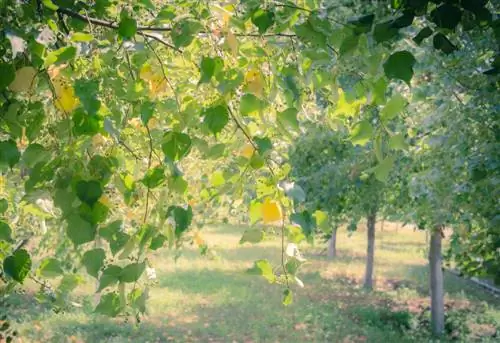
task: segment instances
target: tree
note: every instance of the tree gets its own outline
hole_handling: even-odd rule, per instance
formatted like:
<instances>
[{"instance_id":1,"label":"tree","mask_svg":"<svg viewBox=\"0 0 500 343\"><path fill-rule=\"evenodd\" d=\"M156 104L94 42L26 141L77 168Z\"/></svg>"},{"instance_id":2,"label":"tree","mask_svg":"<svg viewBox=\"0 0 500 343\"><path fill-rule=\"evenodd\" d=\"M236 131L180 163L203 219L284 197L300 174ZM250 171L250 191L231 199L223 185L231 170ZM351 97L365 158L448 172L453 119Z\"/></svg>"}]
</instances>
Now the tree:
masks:
<instances>
[{"instance_id":1,"label":"tree","mask_svg":"<svg viewBox=\"0 0 500 343\"><path fill-rule=\"evenodd\" d=\"M498 37L498 19L493 20L489 1L410 1L393 1L369 6L350 1L322 6L317 1L281 2L242 1L231 4L183 0L160 7L151 2L101 1L93 5L72 1L1 1L2 29L0 35L0 73L1 113L0 167L3 173L1 242L2 276L6 291L18 286L28 277L40 282L44 291L49 283L38 279L61 275L64 281L54 289L59 305L80 280L79 271L85 271L99 282L98 290L107 292L96 307L97 312L115 316L130 309L136 314L144 313L148 281L144 274L150 251L166 246L179 249L193 238L192 223L203 211L205 204L224 194L253 194L251 217L281 227L284 246L285 218L293 214L297 199L275 186L287 178L290 167L281 154L308 118L333 127L340 118L353 144L373 146L374 157L369 160L363 152L356 172L362 182L357 196L364 199L363 190L367 184L387 181L396 159L393 152L401 147L401 133L394 128L406 103L398 96L412 81L417 60L402 37L411 36L418 45L431 40L438 53L451 53L456 50L454 30L458 25L488 29ZM298 260L283 250L279 276L268 262L258 261L254 272L285 287L284 303L292 302L289 280L294 280ZM200 181L183 173L188 165L202 165L206 159L216 159L214 170ZM479 60L489 78L498 73L498 57L488 48L492 61ZM31 261L39 248L46 248L55 255L43 261ZM367 14L347 21L343 15L361 7ZM195 208L193 200L199 187L206 190ZM31 239L42 242L32 250L24 242ZM477 222L490 216L477 212ZM238 185L247 180L251 191Z\"/></svg>"},{"instance_id":2,"label":"tree","mask_svg":"<svg viewBox=\"0 0 500 343\"><path fill-rule=\"evenodd\" d=\"M346 128L340 128L336 131L322 128L311 128L302 138L298 140L290 153L291 173L295 180L305 191L307 200L304 206L311 212L321 210L329 213L332 224L332 238L336 234L337 226L348 221L351 229L356 227L360 218L366 218L367 226L367 258L364 285L366 289L372 289L373 282L375 236L375 225L377 213L386 191L383 182L379 181L374 174L368 174L361 171L368 170L376 164L371 147L354 146L346 134Z\"/></svg>"}]
</instances>

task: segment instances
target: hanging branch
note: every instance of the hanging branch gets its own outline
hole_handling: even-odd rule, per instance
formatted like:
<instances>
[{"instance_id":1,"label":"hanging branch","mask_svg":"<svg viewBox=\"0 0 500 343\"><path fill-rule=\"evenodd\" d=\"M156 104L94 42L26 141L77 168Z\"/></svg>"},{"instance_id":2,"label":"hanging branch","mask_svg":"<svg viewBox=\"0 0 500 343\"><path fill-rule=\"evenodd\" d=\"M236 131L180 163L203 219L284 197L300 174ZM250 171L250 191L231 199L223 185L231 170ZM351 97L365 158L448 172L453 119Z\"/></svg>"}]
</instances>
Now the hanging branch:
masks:
<instances>
[{"instance_id":1,"label":"hanging branch","mask_svg":"<svg viewBox=\"0 0 500 343\"><path fill-rule=\"evenodd\" d=\"M95 18L87 16L63 7L59 7L56 12L85 22L91 24L115 30L119 29L119 25L113 22L108 21ZM171 27L162 27L142 26L138 26L136 30L136 34L153 39L174 50L178 52L182 52L180 50L169 43L162 38L150 33L142 32L145 31L155 31L160 32L171 31Z\"/></svg>"},{"instance_id":2,"label":"hanging branch","mask_svg":"<svg viewBox=\"0 0 500 343\"><path fill-rule=\"evenodd\" d=\"M94 24L99 26L106 27L112 29L118 29L119 25L113 22L108 21L95 18L89 16L83 15L79 13L63 7L58 7L57 12L71 17L76 19ZM162 32L166 31L170 31L173 29L170 27L164 27L142 26L138 26L136 31L157 31Z\"/></svg>"}]
</instances>

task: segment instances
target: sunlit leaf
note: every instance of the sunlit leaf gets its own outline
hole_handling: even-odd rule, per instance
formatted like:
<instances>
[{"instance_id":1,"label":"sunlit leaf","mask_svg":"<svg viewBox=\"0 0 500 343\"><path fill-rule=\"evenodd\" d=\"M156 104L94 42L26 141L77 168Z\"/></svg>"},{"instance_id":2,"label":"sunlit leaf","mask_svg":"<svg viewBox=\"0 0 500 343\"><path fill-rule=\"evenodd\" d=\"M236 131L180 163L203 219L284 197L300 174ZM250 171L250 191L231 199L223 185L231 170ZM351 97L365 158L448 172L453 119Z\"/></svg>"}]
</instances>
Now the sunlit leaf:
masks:
<instances>
[{"instance_id":1,"label":"sunlit leaf","mask_svg":"<svg viewBox=\"0 0 500 343\"><path fill-rule=\"evenodd\" d=\"M280 204L276 201L269 199L271 198L266 198L262 205L261 209L262 213L262 219L264 223L271 223L282 220L282 212Z\"/></svg>"},{"instance_id":2,"label":"sunlit leaf","mask_svg":"<svg viewBox=\"0 0 500 343\"><path fill-rule=\"evenodd\" d=\"M363 146L367 144L371 139L373 134L373 128L369 121L365 120L364 121L358 122L353 128L351 132L350 138L351 142L355 145L359 145Z\"/></svg>"}]
</instances>

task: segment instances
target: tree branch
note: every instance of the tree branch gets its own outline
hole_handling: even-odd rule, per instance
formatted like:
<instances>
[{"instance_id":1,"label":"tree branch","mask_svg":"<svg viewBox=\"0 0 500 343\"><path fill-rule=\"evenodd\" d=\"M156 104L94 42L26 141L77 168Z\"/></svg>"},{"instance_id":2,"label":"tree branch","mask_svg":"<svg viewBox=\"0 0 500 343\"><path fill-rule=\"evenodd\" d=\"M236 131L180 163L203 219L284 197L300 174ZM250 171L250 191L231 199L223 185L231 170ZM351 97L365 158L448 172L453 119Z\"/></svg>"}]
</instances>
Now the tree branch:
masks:
<instances>
[{"instance_id":1,"label":"tree branch","mask_svg":"<svg viewBox=\"0 0 500 343\"><path fill-rule=\"evenodd\" d=\"M95 18L85 15L79 13L63 7L59 7L57 10L57 14L62 14L91 24L116 30L120 27L117 23ZM149 33L143 32L141 31L159 31L157 32L171 31L171 27L162 27L142 26L138 26L136 34L153 39L178 52L182 52L180 50L169 43L160 37Z\"/></svg>"}]
</instances>

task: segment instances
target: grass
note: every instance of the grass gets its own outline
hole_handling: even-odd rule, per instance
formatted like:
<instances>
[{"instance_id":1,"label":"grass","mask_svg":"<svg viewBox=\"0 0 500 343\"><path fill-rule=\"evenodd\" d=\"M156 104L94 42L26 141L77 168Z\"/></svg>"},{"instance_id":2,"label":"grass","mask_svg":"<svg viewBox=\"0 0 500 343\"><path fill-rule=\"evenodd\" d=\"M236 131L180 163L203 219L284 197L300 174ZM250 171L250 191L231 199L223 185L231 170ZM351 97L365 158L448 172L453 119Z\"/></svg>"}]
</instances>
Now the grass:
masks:
<instances>
[{"instance_id":1,"label":"grass","mask_svg":"<svg viewBox=\"0 0 500 343\"><path fill-rule=\"evenodd\" d=\"M394 225L385 223L383 231L377 229L375 292L367 293L360 286L364 270L365 233L361 230L349 236L345 231L340 231L338 237L339 256L332 262L323 257L324 244L302 246L303 253L309 261L301 275L305 288L294 287L294 303L286 308L281 304L283 288L268 284L264 279L243 273L256 259L267 258L278 265L280 256L280 240L271 239L260 244L239 246L238 242L245 227L225 225L206 228L202 233L218 258L202 257L196 250L188 248L175 263L172 252L163 251L154 255L152 261L157 270L158 285L150 290L147 315L139 325L134 320L112 319L92 314L94 298L91 294L95 281L79 289L76 295L85 306L56 314L49 308L36 302L31 295L19 295L11 300L12 309L11 318L18 319L17 327L23 342L294 342L429 342L425 328L409 329L411 322L428 304L425 234L408 228L396 230ZM475 311L480 308L500 325L500 301L469 283L448 273L445 280L447 305L457 313L458 328L468 322L471 331L463 341L493 341L494 324L477 321L470 316L458 316L463 309Z\"/></svg>"}]
</instances>

